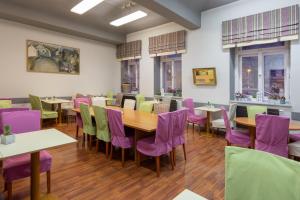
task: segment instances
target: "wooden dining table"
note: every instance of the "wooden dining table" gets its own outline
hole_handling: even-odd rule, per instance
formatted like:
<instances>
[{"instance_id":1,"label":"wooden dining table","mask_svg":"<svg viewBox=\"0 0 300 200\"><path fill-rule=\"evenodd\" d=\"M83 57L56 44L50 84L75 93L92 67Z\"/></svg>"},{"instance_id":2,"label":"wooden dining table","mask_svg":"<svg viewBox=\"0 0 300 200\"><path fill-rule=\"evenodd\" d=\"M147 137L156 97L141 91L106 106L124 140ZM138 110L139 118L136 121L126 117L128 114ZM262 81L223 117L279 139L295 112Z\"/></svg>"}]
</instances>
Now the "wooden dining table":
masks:
<instances>
[{"instance_id":1,"label":"wooden dining table","mask_svg":"<svg viewBox=\"0 0 300 200\"><path fill-rule=\"evenodd\" d=\"M65 103L71 103L72 101L64 99L55 98L51 99L44 99L41 101L47 104L52 105L53 108L55 104L56 106L57 104L58 120L59 124L63 123L62 122L62 104Z\"/></svg>"},{"instance_id":2,"label":"wooden dining table","mask_svg":"<svg viewBox=\"0 0 300 200\"><path fill-rule=\"evenodd\" d=\"M137 160L137 156L136 147L137 141L140 134L141 133L155 134L156 129L157 127L158 115L153 113L149 113L137 111L136 110L126 109L114 106L107 106L104 108L109 109L118 110L122 112L122 120L124 125L131 128L135 129L134 140L135 157L135 161ZM79 108L74 108L73 111L77 113L81 113ZM90 109L90 113L93 118L94 116L94 112L91 106Z\"/></svg>"},{"instance_id":3,"label":"wooden dining table","mask_svg":"<svg viewBox=\"0 0 300 200\"><path fill-rule=\"evenodd\" d=\"M255 118L241 117L237 117L236 119L235 117L235 122L238 124L248 127L250 135L251 147L252 148L254 149L255 147L256 129L256 123ZM289 130L291 131L300 130L300 121L296 121L292 120L290 121Z\"/></svg>"}]
</instances>

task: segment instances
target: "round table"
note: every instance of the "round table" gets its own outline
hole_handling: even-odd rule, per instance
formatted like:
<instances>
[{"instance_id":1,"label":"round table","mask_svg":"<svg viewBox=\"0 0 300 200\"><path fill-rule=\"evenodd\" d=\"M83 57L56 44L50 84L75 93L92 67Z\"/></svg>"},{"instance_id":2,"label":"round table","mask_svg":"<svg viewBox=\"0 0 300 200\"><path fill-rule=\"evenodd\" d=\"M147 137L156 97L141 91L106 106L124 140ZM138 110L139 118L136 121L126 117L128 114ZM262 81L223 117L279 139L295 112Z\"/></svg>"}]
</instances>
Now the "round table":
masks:
<instances>
[{"instance_id":1,"label":"round table","mask_svg":"<svg viewBox=\"0 0 300 200\"><path fill-rule=\"evenodd\" d=\"M256 129L256 124L255 119L246 117L238 117L234 119L237 124L243 125L248 127L250 133L251 147L252 148L254 149L255 147ZM289 130L292 131L296 130L300 130L300 121L295 121L291 120L290 123Z\"/></svg>"}]
</instances>

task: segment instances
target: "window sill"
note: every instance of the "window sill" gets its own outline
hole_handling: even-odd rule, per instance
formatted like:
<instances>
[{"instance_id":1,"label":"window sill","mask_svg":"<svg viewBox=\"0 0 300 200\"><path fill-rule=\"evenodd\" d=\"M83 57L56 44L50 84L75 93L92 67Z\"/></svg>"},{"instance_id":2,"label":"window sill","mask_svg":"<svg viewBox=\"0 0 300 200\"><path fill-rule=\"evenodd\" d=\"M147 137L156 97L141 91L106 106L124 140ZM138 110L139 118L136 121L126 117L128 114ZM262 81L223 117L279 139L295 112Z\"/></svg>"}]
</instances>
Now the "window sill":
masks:
<instances>
[{"instance_id":1,"label":"window sill","mask_svg":"<svg viewBox=\"0 0 300 200\"><path fill-rule=\"evenodd\" d=\"M174 99L178 100L176 99L180 100L183 98L180 96L175 96L167 95L163 96L159 95L154 95L155 98L169 98Z\"/></svg>"},{"instance_id":2,"label":"window sill","mask_svg":"<svg viewBox=\"0 0 300 200\"><path fill-rule=\"evenodd\" d=\"M244 101L234 100L229 101L232 103L244 104L257 105L273 106L276 107L281 107L290 108L293 106L289 103L285 104L275 103L267 102L251 101Z\"/></svg>"}]
</instances>

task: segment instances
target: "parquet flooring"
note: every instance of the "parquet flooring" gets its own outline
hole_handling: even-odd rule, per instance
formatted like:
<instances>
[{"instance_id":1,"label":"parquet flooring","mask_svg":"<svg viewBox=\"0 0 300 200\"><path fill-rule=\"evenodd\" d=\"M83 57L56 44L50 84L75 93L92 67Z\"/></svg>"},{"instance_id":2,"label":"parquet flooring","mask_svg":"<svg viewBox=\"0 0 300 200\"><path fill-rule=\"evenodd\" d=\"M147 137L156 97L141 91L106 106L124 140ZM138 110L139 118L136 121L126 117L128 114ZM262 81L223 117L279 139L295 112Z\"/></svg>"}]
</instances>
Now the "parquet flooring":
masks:
<instances>
[{"instance_id":1,"label":"parquet flooring","mask_svg":"<svg viewBox=\"0 0 300 200\"><path fill-rule=\"evenodd\" d=\"M127 155L127 159L125 164L125 168L121 168L120 152L116 151L113 161L106 159L104 152L103 143L100 152L96 153L94 149L92 151L83 149L80 145L74 144L54 149L48 151L53 155L52 174L52 194L62 200L92 200L99 199L112 200L116 199L125 200L135 200L139 199L152 200L164 200L173 199L175 196L186 188L191 190L211 200L219 200L224 199L224 147L226 143L222 136L212 137L196 133L193 135L191 128L187 136L187 142L186 146L187 154L187 162L184 161L182 148L177 148L176 153L177 160L175 170L172 172L168 157L161 158L161 176L157 179L155 171L155 160L151 159L147 159L141 163L141 167L137 168L133 160L133 156ZM30 178L13 182L13 193L14 199L24 199L29 197L30 189ZM74 137L76 129L75 124L57 126L56 128L69 135ZM44 173L41 177L41 188L42 192L46 192L46 177Z\"/></svg>"}]
</instances>

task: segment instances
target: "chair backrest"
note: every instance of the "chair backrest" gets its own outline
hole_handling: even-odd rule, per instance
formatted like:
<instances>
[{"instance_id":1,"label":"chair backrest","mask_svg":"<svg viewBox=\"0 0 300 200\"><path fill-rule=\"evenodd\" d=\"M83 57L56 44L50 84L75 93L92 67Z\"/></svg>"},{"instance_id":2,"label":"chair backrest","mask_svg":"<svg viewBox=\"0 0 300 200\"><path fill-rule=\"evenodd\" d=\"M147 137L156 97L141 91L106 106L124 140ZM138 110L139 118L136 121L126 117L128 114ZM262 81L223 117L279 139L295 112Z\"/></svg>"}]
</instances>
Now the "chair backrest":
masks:
<instances>
[{"instance_id":1,"label":"chair backrest","mask_svg":"<svg viewBox=\"0 0 300 200\"><path fill-rule=\"evenodd\" d=\"M75 98L74 101L74 107L76 108L80 108L80 104L86 104L90 106L92 103L90 98L86 97L81 97L83 98Z\"/></svg>"},{"instance_id":2,"label":"chair backrest","mask_svg":"<svg viewBox=\"0 0 300 200\"><path fill-rule=\"evenodd\" d=\"M195 114L194 107L194 103L192 98L188 98L183 101L183 106L189 109L189 114Z\"/></svg>"},{"instance_id":3,"label":"chair backrest","mask_svg":"<svg viewBox=\"0 0 300 200\"><path fill-rule=\"evenodd\" d=\"M300 195L299 187L300 183L299 175L300 173L300 163L278 156L273 156L267 153L259 151L236 147L225 147L225 200L240 200L244 199L251 200L292 200L299 199Z\"/></svg>"},{"instance_id":4,"label":"chair backrest","mask_svg":"<svg viewBox=\"0 0 300 200\"><path fill-rule=\"evenodd\" d=\"M258 113L259 114L267 113L267 107L265 106L247 106L247 108L248 118L255 119L255 117Z\"/></svg>"},{"instance_id":5,"label":"chair backrest","mask_svg":"<svg viewBox=\"0 0 300 200\"><path fill-rule=\"evenodd\" d=\"M288 156L288 145L289 125L290 121L289 118L277 116L269 115L257 115L256 118L256 132L255 149L263 151L286 157Z\"/></svg>"},{"instance_id":6,"label":"chair backrest","mask_svg":"<svg viewBox=\"0 0 300 200\"><path fill-rule=\"evenodd\" d=\"M29 100L33 111L34 110L38 110L42 111L43 109L42 104L40 98L40 97L33 95L29 95Z\"/></svg>"},{"instance_id":7,"label":"chair backrest","mask_svg":"<svg viewBox=\"0 0 300 200\"><path fill-rule=\"evenodd\" d=\"M169 103L165 103L161 102L159 103L155 103L154 106L154 113L157 114L169 112L170 106L170 104Z\"/></svg>"},{"instance_id":8,"label":"chair backrest","mask_svg":"<svg viewBox=\"0 0 300 200\"><path fill-rule=\"evenodd\" d=\"M232 122L234 119L236 115L237 104L235 103L230 103L229 108L229 120Z\"/></svg>"},{"instance_id":9,"label":"chair backrest","mask_svg":"<svg viewBox=\"0 0 300 200\"><path fill-rule=\"evenodd\" d=\"M151 113L153 110L153 106L154 102L152 101L145 101L141 103L140 104L139 108L138 110L142 112L144 112Z\"/></svg>"},{"instance_id":10,"label":"chair backrest","mask_svg":"<svg viewBox=\"0 0 300 200\"><path fill-rule=\"evenodd\" d=\"M104 107L106 106L106 101L104 97L93 97L92 99L91 97L92 104L93 106L97 106Z\"/></svg>"},{"instance_id":11,"label":"chair backrest","mask_svg":"<svg viewBox=\"0 0 300 200\"><path fill-rule=\"evenodd\" d=\"M167 151L163 153L165 153L169 152L172 148L172 130L173 124L171 120L171 113L169 112L167 113L163 113L158 115L158 121L155 138L155 144L158 145L163 145L164 147L165 148L161 150L163 151Z\"/></svg>"},{"instance_id":12,"label":"chair backrest","mask_svg":"<svg viewBox=\"0 0 300 200\"><path fill-rule=\"evenodd\" d=\"M121 93L117 93L116 98L115 106L120 106L121 107L123 96L123 94Z\"/></svg>"},{"instance_id":13,"label":"chair backrest","mask_svg":"<svg viewBox=\"0 0 300 200\"><path fill-rule=\"evenodd\" d=\"M94 106L93 107L95 117L97 133L96 135L98 139L102 140L106 142L109 142L110 140L110 135L108 125L107 115L106 111L104 107Z\"/></svg>"},{"instance_id":14,"label":"chair backrest","mask_svg":"<svg viewBox=\"0 0 300 200\"><path fill-rule=\"evenodd\" d=\"M132 99L125 99L124 103L124 107L125 109L129 109L134 110L135 108L136 101Z\"/></svg>"},{"instance_id":15,"label":"chair backrest","mask_svg":"<svg viewBox=\"0 0 300 200\"><path fill-rule=\"evenodd\" d=\"M135 97L136 101L136 106L137 110L139 110L141 103L145 101L145 97L143 95L139 94L138 93Z\"/></svg>"},{"instance_id":16,"label":"chair backrest","mask_svg":"<svg viewBox=\"0 0 300 200\"><path fill-rule=\"evenodd\" d=\"M231 125L229 120L228 117L227 113L224 107L221 107L223 117L225 126L226 128L226 140L229 136L230 138L231 132Z\"/></svg>"},{"instance_id":17,"label":"chair backrest","mask_svg":"<svg viewBox=\"0 0 300 200\"><path fill-rule=\"evenodd\" d=\"M41 126L40 121L41 116L41 112L36 110L22 110L24 111L6 112L2 112L1 115L1 122L3 127L7 125L9 125L11 128L12 133L16 133L15 134L28 132L40 130Z\"/></svg>"},{"instance_id":18,"label":"chair backrest","mask_svg":"<svg viewBox=\"0 0 300 200\"><path fill-rule=\"evenodd\" d=\"M11 108L12 106L12 101L8 99L0 99L0 108Z\"/></svg>"},{"instance_id":19,"label":"chair backrest","mask_svg":"<svg viewBox=\"0 0 300 200\"><path fill-rule=\"evenodd\" d=\"M122 121L122 115L121 111L114 110L110 109L107 109L107 114L109 125L110 130L112 139L114 138L112 137L125 137L125 134L124 125Z\"/></svg>"},{"instance_id":20,"label":"chair backrest","mask_svg":"<svg viewBox=\"0 0 300 200\"><path fill-rule=\"evenodd\" d=\"M3 124L2 122L1 113L5 112L9 112L22 111L29 110L29 108L1 108L0 111L0 134L4 133L3 132Z\"/></svg>"},{"instance_id":21,"label":"chair backrest","mask_svg":"<svg viewBox=\"0 0 300 200\"><path fill-rule=\"evenodd\" d=\"M93 126L92 121L92 119L89 108L89 105L85 104L81 103L83 104L80 104L80 113L83 124L83 128L85 129L87 127L91 127Z\"/></svg>"},{"instance_id":22,"label":"chair backrest","mask_svg":"<svg viewBox=\"0 0 300 200\"><path fill-rule=\"evenodd\" d=\"M172 127L173 133L173 138L177 136L184 136L185 129L186 125L188 109L186 107L185 109L181 109L171 113L172 117L172 121L173 129Z\"/></svg>"}]
</instances>

